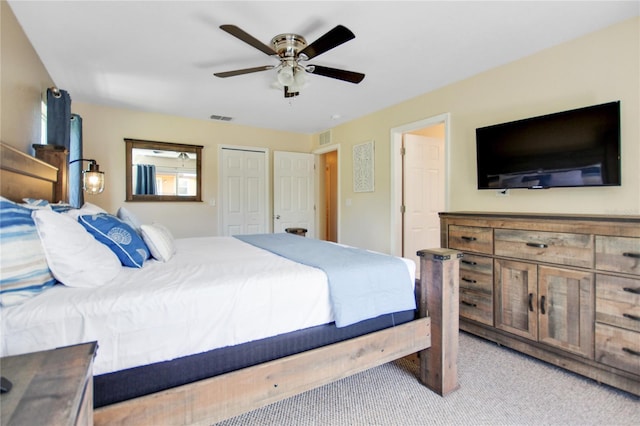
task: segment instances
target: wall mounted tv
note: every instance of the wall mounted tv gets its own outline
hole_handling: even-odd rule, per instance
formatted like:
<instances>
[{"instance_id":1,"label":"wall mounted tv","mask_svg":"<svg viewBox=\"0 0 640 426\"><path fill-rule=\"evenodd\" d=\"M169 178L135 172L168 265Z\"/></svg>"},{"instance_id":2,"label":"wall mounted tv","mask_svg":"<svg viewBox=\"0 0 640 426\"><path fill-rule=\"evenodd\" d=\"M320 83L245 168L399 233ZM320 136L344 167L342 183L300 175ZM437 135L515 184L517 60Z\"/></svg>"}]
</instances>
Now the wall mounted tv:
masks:
<instances>
[{"instance_id":1,"label":"wall mounted tv","mask_svg":"<svg viewBox=\"0 0 640 426\"><path fill-rule=\"evenodd\" d=\"M537 189L558 187L607 186L621 186L620 165L620 101L607 103L485 127L476 129L477 167L477 177L478 189L499 189L522 188Z\"/></svg>"}]
</instances>

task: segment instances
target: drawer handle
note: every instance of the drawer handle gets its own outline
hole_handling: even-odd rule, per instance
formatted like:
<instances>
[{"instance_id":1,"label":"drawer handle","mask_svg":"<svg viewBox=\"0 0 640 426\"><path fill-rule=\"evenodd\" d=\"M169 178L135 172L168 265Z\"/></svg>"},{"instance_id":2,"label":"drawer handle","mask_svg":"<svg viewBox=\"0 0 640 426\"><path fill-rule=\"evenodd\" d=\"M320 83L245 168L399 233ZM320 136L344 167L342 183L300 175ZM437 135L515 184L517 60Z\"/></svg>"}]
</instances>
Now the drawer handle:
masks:
<instances>
[{"instance_id":1,"label":"drawer handle","mask_svg":"<svg viewBox=\"0 0 640 426\"><path fill-rule=\"evenodd\" d=\"M531 293L529 293L528 299L529 309L532 313L534 311L533 306L533 294Z\"/></svg>"},{"instance_id":2,"label":"drawer handle","mask_svg":"<svg viewBox=\"0 0 640 426\"><path fill-rule=\"evenodd\" d=\"M623 347L622 350L623 351L632 355L639 356L640 356L640 352L629 348Z\"/></svg>"},{"instance_id":3,"label":"drawer handle","mask_svg":"<svg viewBox=\"0 0 640 426\"><path fill-rule=\"evenodd\" d=\"M623 317L628 318L635 321L640 321L640 316L635 315L626 313L625 314L624 312Z\"/></svg>"},{"instance_id":4,"label":"drawer handle","mask_svg":"<svg viewBox=\"0 0 640 426\"><path fill-rule=\"evenodd\" d=\"M530 247L541 248L548 248L548 245L541 243L533 243L529 242L531 243L526 243L526 245Z\"/></svg>"},{"instance_id":5,"label":"drawer handle","mask_svg":"<svg viewBox=\"0 0 640 426\"><path fill-rule=\"evenodd\" d=\"M474 284L478 282L477 281L472 279L466 278L463 277L462 279L461 277L462 281L466 281L465 282Z\"/></svg>"},{"instance_id":6,"label":"drawer handle","mask_svg":"<svg viewBox=\"0 0 640 426\"><path fill-rule=\"evenodd\" d=\"M544 315L545 315L545 303L546 299L545 296L541 296L540 304L541 314Z\"/></svg>"},{"instance_id":7,"label":"drawer handle","mask_svg":"<svg viewBox=\"0 0 640 426\"><path fill-rule=\"evenodd\" d=\"M623 287L623 291L628 292L635 294L640 294L640 288Z\"/></svg>"},{"instance_id":8,"label":"drawer handle","mask_svg":"<svg viewBox=\"0 0 640 426\"><path fill-rule=\"evenodd\" d=\"M466 241L476 241L477 239L478 238L474 237L463 236L460 238Z\"/></svg>"},{"instance_id":9,"label":"drawer handle","mask_svg":"<svg viewBox=\"0 0 640 426\"><path fill-rule=\"evenodd\" d=\"M462 300L461 303L462 304L466 306L473 307L477 307L477 304L473 303L465 302L467 301Z\"/></svg>"},{"instance_id":10,"label":"drawer handle","mask_svg":"<svg viewBox=\"0 0 640 426\"><path fill-rule=\"evenodd\" d=\"M625 253L624 251L623 256L638 259L640 259L640 253L626 252Z\"/></svg>"},{"instance_id":11,"label":"drawer handle","mask_svg":"<svg viewBox=\"0 0 640 426\"><path fill-rule=\"evenodd\" d=\"M461 260L461 263L468 265L475 266L477 265L477 262L473 261L465 260Z\"/></svg>"}]
</instances>

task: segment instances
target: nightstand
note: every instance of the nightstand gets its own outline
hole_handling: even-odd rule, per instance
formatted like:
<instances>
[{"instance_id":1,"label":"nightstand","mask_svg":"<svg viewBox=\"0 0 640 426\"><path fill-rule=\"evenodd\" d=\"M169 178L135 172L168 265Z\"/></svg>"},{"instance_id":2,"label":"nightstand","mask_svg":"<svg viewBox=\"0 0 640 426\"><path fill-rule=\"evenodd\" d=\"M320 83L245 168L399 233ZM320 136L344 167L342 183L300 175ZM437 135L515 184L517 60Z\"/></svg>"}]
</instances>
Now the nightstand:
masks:
<instances>
[{"instance_id":1,"label":"nightstand","mask_svg":"<svg viewBox=\"0 0 640 426\"><path fill-rule=\"evenodd\" d=\"M93 362L97 347L97 341L50 350L0 358L0 371L3 376L12 382L12 389L8 392L0 395L1 415L1 425L93 425Z\"/></svg>"}]
</instances>

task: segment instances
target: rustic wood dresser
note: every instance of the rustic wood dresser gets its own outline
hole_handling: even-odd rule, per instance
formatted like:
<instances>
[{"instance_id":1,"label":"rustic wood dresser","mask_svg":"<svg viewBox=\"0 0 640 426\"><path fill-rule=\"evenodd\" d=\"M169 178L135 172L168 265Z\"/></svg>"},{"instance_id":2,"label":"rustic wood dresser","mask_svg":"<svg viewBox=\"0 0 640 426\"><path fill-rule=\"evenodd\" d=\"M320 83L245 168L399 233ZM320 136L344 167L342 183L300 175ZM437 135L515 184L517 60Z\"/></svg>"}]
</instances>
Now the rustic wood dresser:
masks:
<instances>
[{"instance_id":1,"label":"rustic wood dresser","mask_svg":"<svg viewBox=\"0 0 640 426\"><path fill-rule=\"evenodd\" d=\"M460 326L463 330L636 395L640 395L640 216L596 216L580 215L462 212L440 213L442 246L464 252L460 265Z\"/></svg>"}]
</instances>

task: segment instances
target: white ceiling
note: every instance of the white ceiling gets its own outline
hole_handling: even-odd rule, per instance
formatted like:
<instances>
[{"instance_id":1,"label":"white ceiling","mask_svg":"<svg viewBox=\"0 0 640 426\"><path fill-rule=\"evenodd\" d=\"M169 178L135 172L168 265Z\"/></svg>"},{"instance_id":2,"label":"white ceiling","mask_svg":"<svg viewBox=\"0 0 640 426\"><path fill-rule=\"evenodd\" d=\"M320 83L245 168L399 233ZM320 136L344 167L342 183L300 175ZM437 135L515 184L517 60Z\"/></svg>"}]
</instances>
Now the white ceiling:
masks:
<instances>
[{"instance_id":1,"label":"white ceiling","mask_svg":"<svg viewBox=\"0 0 640 426\"><path fill-rule=\"evenodd\" d=\"M57 86L68 91L75 101L148 111L207 120L212 115L230 116L236 124L306 133L319 132L541 50L639 15L640 1L347 1L335 2L295 1L39 1L9 0L9 4ZM342 24L354 32L356 38L313 59L310 63L365 73L365 79L358 85L316 75L310 75L310 85L295 99L285 99L282 92L269 86L275 78L274 70L226 78L215 77L212 73L265 65L276 65L277 61L219 29L221 24L234 24L266 44L277 34L291 32L303 35L309 44L337 25Z\"/></svg>"}]
</instances>

